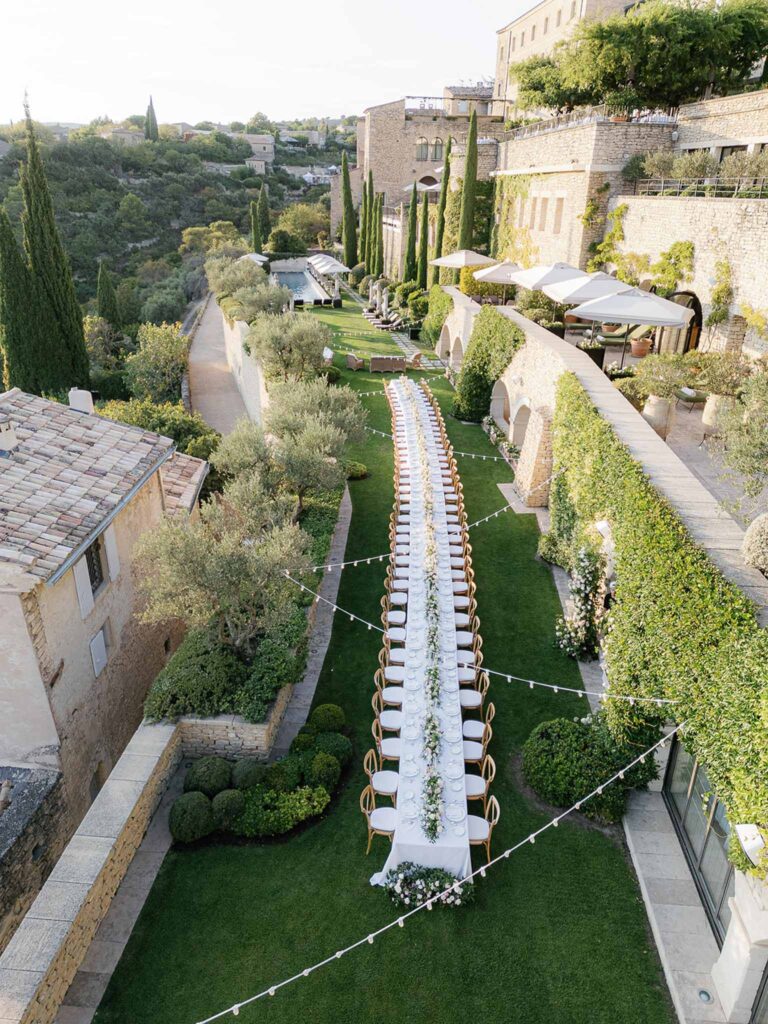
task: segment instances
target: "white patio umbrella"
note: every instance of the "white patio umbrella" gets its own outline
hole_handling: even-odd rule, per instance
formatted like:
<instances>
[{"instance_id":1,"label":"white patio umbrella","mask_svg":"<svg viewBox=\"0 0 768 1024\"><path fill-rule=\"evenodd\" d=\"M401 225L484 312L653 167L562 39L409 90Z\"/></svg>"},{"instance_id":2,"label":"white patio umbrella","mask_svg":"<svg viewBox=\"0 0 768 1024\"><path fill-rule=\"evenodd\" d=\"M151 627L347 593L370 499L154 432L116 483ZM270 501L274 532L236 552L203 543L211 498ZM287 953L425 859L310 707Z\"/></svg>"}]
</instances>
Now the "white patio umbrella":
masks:
<instances>
[{"instance_id":1,"label":"white patio umbrella","mask_svg":"<svg viewBox=\"0 0 768 1024\"><path fill-rule=\"evenodd\" d=\"M586 279L589 275L566 263L557 263L549 265L538 265L515 273L511 278L512 282L522 287L532 290L541 290L544 286L560 281L579 278Z\"/></svg>"},{"instance_id":2,"label":"white patio umbrella","mask_svg":"<svg viewBox=\"0 0 768 1024\"><path fill-rule=\"evenodd\" d=\"M505 260L492 266L484 267L480 270L474 272L473 276L479 281L490 283L500 284L504 286L503 293L503 300L506 301L506 290L508 285L513 283L511 275L517 272L521 269L519 265L509 260Z\"/></svg>"},{"instance_id":3,"label":"white patio umbrella","mask_svg":"<svg viewBox=\"0 0 768 1024\"><path fill-rule=\"evenodd\" d=\"M430 265L435 266L459 269L468 266L486 265L495 264L497 261L489 257L470 250L464 249L430 261Z\"/></svg>"},{"instance_id":4,"label":"white patio umbrella","mask_svg":"<svg viewBox=\"0 0 768 1024\"><path fill-rule=\"evenodd\" d=\"M589 301L577 306L571 310L572 314L583 319L605 323L626 324L626 329L622 351L621 366L623 366L629 329L630 325L686 327L695 311L649 292L634 287L618 293Z\"/></svg>"},{"instance_id":5,"label":"white patio umbrella","mask_svg":"<svg viewBox=\"0 0 768 1024\"><path fill-rule=\"evenodd\" d=\"M582 303L620 293L629 290L632 286L601 271L587 275L586 279L581 275L558 281L545 285L541 290L550 298L563 305Z\"/></svg>"},{"instance_id":6,"label":"white patio umbrella","mask_svg":"<svg viewBox=\"0 0 768 1024\"><path fill-rule=\"evenodd\" d=\"M262 254L256 253L248 253L238 258L238 261L248 260L256 263L259 265L269 262L268 257Z\"/></svg>"}]
</instances>

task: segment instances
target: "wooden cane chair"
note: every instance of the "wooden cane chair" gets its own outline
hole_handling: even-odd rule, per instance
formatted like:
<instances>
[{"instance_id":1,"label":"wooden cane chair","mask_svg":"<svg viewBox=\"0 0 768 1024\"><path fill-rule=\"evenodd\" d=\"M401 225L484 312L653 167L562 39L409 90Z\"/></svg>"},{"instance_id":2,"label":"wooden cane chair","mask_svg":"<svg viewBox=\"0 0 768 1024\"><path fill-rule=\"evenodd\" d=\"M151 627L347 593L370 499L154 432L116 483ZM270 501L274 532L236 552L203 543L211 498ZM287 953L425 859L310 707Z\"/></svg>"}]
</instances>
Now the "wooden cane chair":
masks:
<instances>
[{"instance_id":1,"label":"wooden cane chair","mask_svg":"<svg viewBox=\"0 0 768 1024\"><path fill-rule=\"evenodd\" d=\"M496 775L496 765L494 760L488 753L483 760L481 766L480 775L465 773L465 789L467 801L481 799L483 803L483 814L487 815L487 806L490 786Z\"/></svg>"},{"instance_id":2,"label":"wooden cane chair","mask_svg":"<svg viewBox=\"0 0 768 1024\"><path fill-rule=\"evenodd\" d=\"M375 716L381 724L382 730L389 732L399 732L401 728L403 715L401 711L393 709L385 709L384 703L381 691L377 689L372 696L372 708Z\"/></svg>"},{"instance_id":3,"label":"wooden cane chair","mask_svg":"<svg viewBox=\"0 0 768 1024\"><path fill-rule=\"evenodd\" d=\"M490 796L487 802L483 818L473 815L467 815L470 845L485 846L487 862L491 861L491 840L493 831L500 817L500 809L496 796Z\"/></svg>"},{"instance_id":4,"label":"wooden cane chair","mask_svg":"<svg viewBox=\"0 0 768 1024\"><path fill-rule=\"evenodd\" d=\"M390 797L396 807L399 782L399 772L388 770L379 771L376 752L372 747L366 754L364 758L363 766L373 791L377 795Z\"/></svg>"},{"instance_id":5,"label":"wooden cane chair","mask_svg":"<svg viewBox=\"0 0 768 1024\"><path fill-rule=\"evenodd\" d=\"M484 720L468 720L463 723L462 734L464 739L469 740L482 741L486 730L490 725L495 716L495 705L491 702L487 707Z\"/></svg>"},{"instance_id":6,"label":"wooden cane chair","mask_svg":"<svg viewBox=\"0 0 768 1024\"><path fill-rule=\"evenodd\" d=\"M392 841L396 823L396 812L394 807L376 808L375 799L375 793L370 783L362 792L360 798L360 809L366 819L368 834L366 854L367 856L370 852L373 835L384 835Z\"/></svg>"},{"instance_id":7,"label":"wooden cane chair","mask_svg":"<svg viewBox=\"0 0 768 1024\"><path fill-rule=\"evenodd\" d=\"M467 710L476 710L482 715L484 702L490 685L488 674L484 672L481 672L475 687L461 687L459 696L462 709Z\"/></svg>"},{"instance_id":8,"label":"wooden cane chair","mask_svg":"<svg viewBox=\"0 0 768 1024\"><path fill-rule=\"evenodd\" d=\"M383 761L388 760L399 761L401 750L401 740L398 738L384 738L381 725L378 719L374 719L371 730L379 756L379 765L383 768Z\"/></svg>"}]
</instances>

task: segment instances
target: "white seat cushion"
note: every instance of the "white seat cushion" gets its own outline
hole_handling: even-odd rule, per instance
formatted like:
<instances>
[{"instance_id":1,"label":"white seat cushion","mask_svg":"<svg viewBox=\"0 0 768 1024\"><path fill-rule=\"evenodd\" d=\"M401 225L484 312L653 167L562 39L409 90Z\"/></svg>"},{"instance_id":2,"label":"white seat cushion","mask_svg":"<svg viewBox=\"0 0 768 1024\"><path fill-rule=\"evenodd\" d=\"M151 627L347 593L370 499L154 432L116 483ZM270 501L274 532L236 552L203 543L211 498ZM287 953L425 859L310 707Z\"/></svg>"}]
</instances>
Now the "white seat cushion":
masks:
<instances>
[{"instance_id":1,"label":"white seat cushion","mask_svg":"<svg viewBox=\"0 0 768 1024\"><path fill-rule=\"evenodd\" d=\"M475 665L476 656L474 651L462 648L457 650L457 663L460 665Z\"/></svg>"},{"instance_id":2,"label":"white seat cushion","mask_svg":"<svg viewBox=\"0 0 768 1024\"><path fill-rule=\"evenodd\" d=\"M389 731L399 731L402 724L402 712L397 710L383 710L379 717L383 729Z\"/></svg>"},{"instance_id":3,"label":"white seat cushion","mask_svg":"<svg viewBox=\"0 0 768 1024\"><path fill-rule=\"evenodd\" d=\"M404 648L390 648L389 659L392 664L398 664L405 665L406 653Z\"/></svg>"},{"instance_id":4,"label":"white seat cushion","mask_svg":"<svg viewBox=\"0 0 768 1024\"><path fill-rule=\"evenodd\" d=\"M381 808L376 808L371 812L369 820L372 828L378 831L391 833L394 832L396 823L396 813L395 808L383 807Z\"/></svg>"},{"instance_id":5,"label":"white seat cushion","mask_svg":"<svg viewBox=\"0 0 768 1024\"><path fill-rule=\"evenodd\" d=\"M385 738L382 740L381 749L382 757L389 759L399 759L401 751L401 740L398 738Z\"/></svg>"},{"instance_id":6,"label":"white seat cushion","mask_svg":"<svg viewBox=\"0 0 768 1024\"><path fill-rule=\"evenodd\" d=\"M404 688L397 686L386 686L381 689L382 698L386 704L398 705L402 705L404 698Z\"/></svg>"},{"instance_id":7,"label":"white seat cushion","mask_svg":"<svg viewBox=\"0 0 768 1024\"><path fill-rule=\"evenodd\" d=\"M405 670L404 666L394 665L388 665L384 671L384 676L386 681L400 683L404 681L405 675Z\"/></svg>"},{"instance_id":8,"label":"white seat cushion","mask_svg":"<svg viewBox=\"0 0 768 1024\"><path fill-rule=\"evenodd\" d=\"M479 775L465 774L465 790L467 798L478 798L484 795L486 791L486 781Z\"/></svg>"},{"instance_id":9,"label":"white seat cushion","mask_svg":"<svg viewBox=\"0 0 768 1024\"><path fill-rule=\"evenodd\" d=\"M474 741L465 740L463 743L463 754L465 761L480 761L483 756L483 748L481 743Z\"/></svg>"},{"instance_id":10,"label":"white seat cushion","mask_svg":"<svg viewBox=\"0 0 768 1024\"><path fill-rule=\"evenodd\" d=\"M474 640L474 635L471 631L463 630L457 630L455 635L457 646L471 646Z\"/></svg>"},{"instance_id":11,"label":"white seat cushion","mask_svg":"<svg viewBox=\"0 0 768 1024\"><path fill-rule=\"evenodd\" d=\"M460 692L460 704L462 708L470 709L479 708L482 703L482 696L478 691L471 689L465 689Z\"/></svg>"},{"instance_id":12,"label":"white seat cushion","mask_svg":"<svg viewBox=\"0 0 768 1024\"><path fill-rule=\"evenodd\" d=\"M397 579L409 579L410 569L408 566L398 567L396 566L394 573L394 577Z\"/></svg>"},{"instance_id":13,"label":"white seat cushion","mask_svg":"<svg viewBox=\"0 0 768 1024\"><path fill-rule=\"evenodd\" d=\"M452 557L450 562L451 568L455 570L459 570L463 572L465 569L465 562L463 557Z\"/></svg>"},{"instance_id":14,"label":"white seat cushion","mask_svg":"<svg viewBox=\"0 0 768 1024\"><path fill-rule=\"evenodd\" d=\"M387 615L387 621L388 625L392 625L401 626L405 624L406 620L406 612L402 610L390 610Z\"/></svg>"},{"instance_id":15,"label":"white seat cushion","mask_svg":"<svg viewBox=\"0 0 768 1024\"><path fill-rule=\"evenodd\" d=\"M468 740L472 740L481 741L483 736L484 728L484 723L476 720L468 720L463 723L462 733L464 738Z\"/></svg>"},{"instance_id":16,"label":"white seat cushion","mask_svg":"<svg viewBox=\"0 0 768 1024\"><path fill-rule=\"evenodd\" d=\"M454 595L454 607L456 610L469 608L470 598L465 595ZM393 603L397 603L393 601L394 595L392 595L391 599Z\"/></svg>"},{"instance_id":17,"label":"white seat cushion","mask_svg":"<svg viewBox=\"0 0 768 1024\"><path fill-rule=\"evenodd\" d=\"M371 782L375 792L379 794L390 795L397 793L399 782L399 775L396 771L383 770L373 773Z\"/></svg>"},{"instance_id":18,"label":"white seat cushion","mask_svg":"<svg viewBox=\"0 0 768 1024\"><path fill-rule=\"evenodd\" d=\"M467 683L474 683L476 676L476 669L471 667L461 666L457 669L457 677L460 684Z\"/></svg>"},{"instance_id":19,"label":"white seat cushion","mask_svg":"<svg viewBox=\"0 0 768 1024\"><path fill-rule=\"evenodd\" d=\"M390 603L393 605L402 606L407 604L408 596L406 592L400 591L392 591L390 594ZM468 598L455 598L455 601L463 600L467 602L462 606L467 608L468 602Z\"/></svg>"},{"instance_id":20,"label":"white seat cushion","mask_svg":"<svg viewBox=\"0 0 768 1024\"><path fill-rule=\"evenodd\" d=\"M468 815L467 818L469 838L470 842L483 842L488 838L490 826L488 822L483 818L476 815Z\"/></svg>"},{"instance_id":21,"label":"white seat cushion","mask_svg":"<svg viewBox=\"0 0 768 1024\"><path fill-rule=\"evenodd\" d=\"M409 576L394 579L391 584L392 590L398 592L407 591L410 585Z\"/></svg>"},{"instance_id":22,"label":"white seat cushion","mask_svg":"<svg viewBox=\"0 0 768 1024\"><path fill-rule=\"evenodd\" d=\"M401 627L396 627L387 630L387 636L391 643L404 643L406 639L406 629Z\"/></svg>"},{"instance_id":23,"label":"white seat cushion","mask_svg":"<svg viewBox=\"0 0 768 1024\"><path fill-rule=\"evenodd\" d=\"M464 581L454 581L452 584L453 593L456 595L468 593L469 585L465 579Z\"/></svg>"},{"instance_id":24,"label":"white seat cushion","mask_svg":"<svg viewBox=\"0 0 768 1024\"><path fill-rule=\"evenodd\" d=\"M456 628L461 628L470 625L470 618L468 614L463 612L456 612L454 616L454 620Z\"/></svg>"},{"instance_id":25,"label":"white seat cushion","mask_svg":"<svg viewBox=\"0 0 768 1024\"><path fill-rule=\"evenodd\" d=\"M451 579L454 581L462 582L466 579L465 568L451 568Z\"/></svg>"}]
</instances>

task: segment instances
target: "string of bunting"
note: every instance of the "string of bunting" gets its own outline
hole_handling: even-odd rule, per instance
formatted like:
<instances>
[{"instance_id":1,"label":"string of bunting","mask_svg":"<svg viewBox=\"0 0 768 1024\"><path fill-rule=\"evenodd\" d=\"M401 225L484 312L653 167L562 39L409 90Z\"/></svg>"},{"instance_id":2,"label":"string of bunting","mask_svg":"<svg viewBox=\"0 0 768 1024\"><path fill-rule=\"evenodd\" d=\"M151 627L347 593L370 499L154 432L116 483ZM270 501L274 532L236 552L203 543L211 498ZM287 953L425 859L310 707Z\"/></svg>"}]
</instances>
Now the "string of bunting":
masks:
<instances>
[{"instance_id":1,"label":"string of bunting","mask_svg":"<svg viewBox=\"0 0 768 1024\"><path fill-rule=\"evenodd\" d=\"M547 683L488 668L483 665L477 670L496 676L504 678L509 682L515 681L527 684L531 689L536 687L545 688L556 693L562 692L575 694L580 697L596 696L601 700L613 699L627 701L632 705L636 702L649 702L660 706L666 704L674 704L678 702L671 699L610 693L606 691L597 691ZM316 601L320 601L330 606L335 614L337 612L348 617L350 621L356 621L367 626L368 630L374 630L385 635L386 630L358 616L330 601L293 577L285 569L284 574L286 578L295 584L303 591L312 595Z\"/></svg>"},{"instance_id":2,"label":"string of bunting","mask_svg":"<svg viewBox=\"0 0 768 1024\"><path fill-rule=\"evenodd\" d=\"M485 878L487 871L527 845L534 844L539 836L551 829L558 827L560 822L581 809L585 803L602 794L607 787L624 778L629 771L667 744L674 735L686 726L685 721L671 729L666 735L621 769L571 806L480 867L454 882L429 900L414 907L381 927L319 961L253 995L241 1000L229 1007L201 1020L196 1024L210 1024L228 1015L238 1016L242 1008L266 997L273 997L280 989L309 976L315 971L332 963L365 945L372 945L380 937L395 927L403 928L409 919L425 910L431 911L433 906L452 893L460 891L462 886L473 881L478 876Z\"/></svg>"},{"instance_id":3,"label":"string of bunting","mask_svg":"<svg viewBox=\"0 0 768 1024\"><path fill-rule=\"evenodd\" d=\"M464 456L485 461L508 461L502 456L496 456L460 451L453 449L451 454L455 455ZM392 440L394 440L394 435L370 427L365 426L365 430L376 435Z\"/></svg>"}]
</instances>

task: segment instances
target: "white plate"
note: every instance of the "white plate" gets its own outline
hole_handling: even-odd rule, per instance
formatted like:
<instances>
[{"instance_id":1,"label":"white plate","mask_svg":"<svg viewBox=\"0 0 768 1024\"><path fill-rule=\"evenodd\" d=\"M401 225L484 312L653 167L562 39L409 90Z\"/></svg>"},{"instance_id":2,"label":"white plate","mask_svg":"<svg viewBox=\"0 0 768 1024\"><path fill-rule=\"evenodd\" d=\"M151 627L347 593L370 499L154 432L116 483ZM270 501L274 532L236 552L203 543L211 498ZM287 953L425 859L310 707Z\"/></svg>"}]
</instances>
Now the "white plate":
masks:
<instances>
[{"instance_id":1,"label":"white plate","mask_svg":"<svg viewBox=\"0 0 768 1024\"><path fill-rule=\"evenodd\" d=\"M463 764L456 762L450 762L445 772L446 776L450 779L462 779L465 773Z\"/></svg>"},{"instance_id":2,"label":"white plate","mask_svg":"<svg viewBox=\"0 0 768 1024\"><path fill-rule=\"evenodd\" d=\"M417 739L419 735L420 729L416 726L410 726L405 729L403 734L406 739Z\"/></svg>"},{"instance_id":3,"label":"white plate","mask_svg":"<svg viewBox=\"0 0 768 1024\"><path fill-rule=\"evenodd\" d=\"M401 769L401 773L407 778L413 778L417 777L419 773L419 767L415 764L408 765L404 765Z\"/></svg>"},{"instance_id":4,"label":"white plate","mask_svg":"<svg viewBox=\"0 0 768 1024\"><path fill-rule=\"evenodd\" d=\"M463 836L466 831L465 825L458 825L453 828L453 833L457 836Z\"/></svg>"},{"instance_id":5,"label":"white plate","mask_svg":"<svg viewBox=\"0 0 768 1024\"><path fill-rule=\"evenodd\" d=\"M463 821L466 812L462 805L457 803L449 805L446 809L445 815L448 820L455 823Z\"/></svg>"},{"instance_id":6,"label":"white plate","mask_svg":"<svg viewBox=\"0 0 768 1024\"><path fill-rule=\"evenodd\" d=\"M465 790L465 784L461 781L456 781L450 783L450 789L454 792L461 792Z\"/></svg>"}]
</instances>

